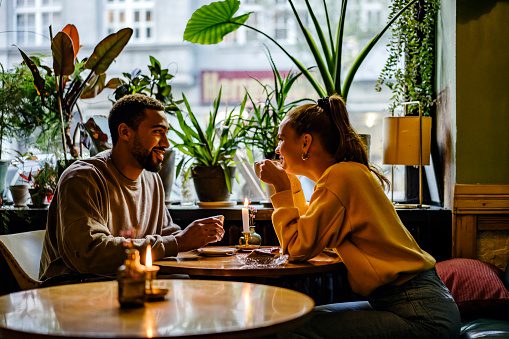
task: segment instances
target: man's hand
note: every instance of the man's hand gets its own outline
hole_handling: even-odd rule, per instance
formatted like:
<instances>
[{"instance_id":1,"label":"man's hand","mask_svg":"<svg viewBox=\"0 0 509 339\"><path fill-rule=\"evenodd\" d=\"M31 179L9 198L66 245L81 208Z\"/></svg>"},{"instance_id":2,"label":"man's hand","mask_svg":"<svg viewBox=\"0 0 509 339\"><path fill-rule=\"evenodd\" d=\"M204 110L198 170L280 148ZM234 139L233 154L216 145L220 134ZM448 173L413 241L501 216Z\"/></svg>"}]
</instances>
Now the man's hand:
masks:
<instances>
[{"instance_id":1,"label":"man's hand","mask_svg":"<svg viewBox=\"0 0 509 339\"><path fill-rule=\"evenodd\" d=\"M224 216L221 215L217 216L196 220L183 229L182 231L175 235L178 245L179 252L183 252L202 247L210 243L220 241L224 235L224 227L223 229Z\"/></svg>"}]
</instances>

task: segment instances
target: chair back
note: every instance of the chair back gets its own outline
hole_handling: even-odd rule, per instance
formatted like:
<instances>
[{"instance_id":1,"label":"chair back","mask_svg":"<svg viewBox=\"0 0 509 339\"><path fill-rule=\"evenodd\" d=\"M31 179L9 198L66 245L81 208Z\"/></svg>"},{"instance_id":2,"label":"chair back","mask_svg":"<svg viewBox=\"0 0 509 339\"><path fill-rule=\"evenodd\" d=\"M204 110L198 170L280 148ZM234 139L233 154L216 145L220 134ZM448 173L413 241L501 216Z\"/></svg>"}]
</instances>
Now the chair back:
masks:
<instances>
[{"instance_id":1,"label":"chair back","mask_svg":"<svg viewBox=\"0 0 509 339\"><path fill-rule=\"evenodd\" d=\"M38 230L27 232L4 235L0 235L0 252L5 259L13 275L21 290L36 288L42 283L38 280L40 260L46 230Z\"/></svg>"}]
</instances>

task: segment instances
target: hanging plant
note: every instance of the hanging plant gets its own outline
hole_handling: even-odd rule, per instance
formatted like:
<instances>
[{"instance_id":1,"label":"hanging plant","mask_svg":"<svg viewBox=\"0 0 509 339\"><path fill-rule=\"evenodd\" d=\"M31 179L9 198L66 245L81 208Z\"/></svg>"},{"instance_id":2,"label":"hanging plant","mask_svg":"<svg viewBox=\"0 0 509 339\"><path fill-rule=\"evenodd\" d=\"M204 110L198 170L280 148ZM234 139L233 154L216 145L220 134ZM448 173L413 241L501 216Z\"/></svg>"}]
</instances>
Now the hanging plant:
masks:
<instances>
[{"instance_id":1,"label":"hanging plant","mask_svg":"<svg viewBox=\"0 0 509 339\"><path fill-rule=\"evenodd\" d=\"M439 8L439 0L419 0L400 16L392 26L392 37L388 44L389 56L377 82L376 89L380 91L384 83L392 92L391 102L389 108L391 112L403 102L410 101L419 101L422 106L424 115L429 115L435 100L434 71L436 55L435 41L436 21ZM402 0L392 0L389 18L395 17L408 2ZM413 106L409 108L409 115L418 115L418 106Z\"/></svg>"}]
</instances>

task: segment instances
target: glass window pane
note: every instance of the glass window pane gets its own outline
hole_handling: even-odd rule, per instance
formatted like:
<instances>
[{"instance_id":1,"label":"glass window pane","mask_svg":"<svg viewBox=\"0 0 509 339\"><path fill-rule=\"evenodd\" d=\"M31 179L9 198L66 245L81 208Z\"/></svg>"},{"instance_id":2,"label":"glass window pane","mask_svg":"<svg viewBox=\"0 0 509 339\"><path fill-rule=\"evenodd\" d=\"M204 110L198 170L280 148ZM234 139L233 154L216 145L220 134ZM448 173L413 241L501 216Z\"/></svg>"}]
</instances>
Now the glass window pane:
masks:
<instances>
[{"instance_id":1,"label":"glass window pane","mask_svg":"<svg viewBox=\"0 0 509 339\"><path fill-rule=\"evenodd\" d=\"M148 22L152 21L152 12L150 11L146 11L146 21Z\"/></svg>"},{"instance_id":2,"label":"glass window pane","mask_svg":"<svg viewBox=\"0 0 509 339\"><path fill-rule=\"evenodd\" d=\"M151 29L152 28L148 27L146 29L146 36L147 38L151 38Z\"/></svg>"},{"instance_id":3,"label":"glass window pane","mask_svg":"<svg viewBox=\"0 0 509 339\"><path fill-rule=\"evenodd\" d=\"M140 20L140 11L135 11L134 14L134 20L135 22L139 22Z\"/></svg>"}]
</instances>

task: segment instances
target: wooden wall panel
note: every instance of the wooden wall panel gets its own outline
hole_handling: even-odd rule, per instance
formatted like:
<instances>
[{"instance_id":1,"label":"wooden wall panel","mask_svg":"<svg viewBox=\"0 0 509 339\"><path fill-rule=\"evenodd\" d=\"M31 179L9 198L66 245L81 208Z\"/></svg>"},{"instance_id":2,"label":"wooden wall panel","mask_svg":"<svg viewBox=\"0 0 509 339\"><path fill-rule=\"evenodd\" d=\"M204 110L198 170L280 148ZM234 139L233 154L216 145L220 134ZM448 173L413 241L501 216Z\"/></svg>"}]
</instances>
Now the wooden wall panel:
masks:
<instances>
[{"instance_id":1,"label":"wooden wall panel","mask_svg":"<svg viewBox=\"0 0 509 339\"><path fill-rule=\"evenodd\" d=\"M454 193L453 216L453 257L476 258L477 254L477 243L478 231L483 230L509 230L509 185L470 185L456 184Z\"/></svg>"}]
</instances>

